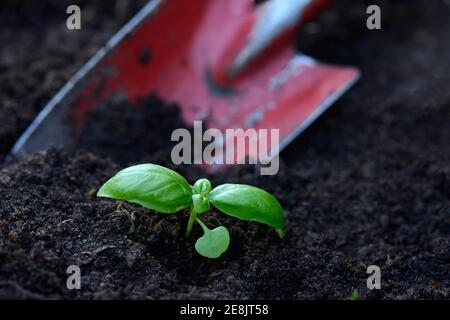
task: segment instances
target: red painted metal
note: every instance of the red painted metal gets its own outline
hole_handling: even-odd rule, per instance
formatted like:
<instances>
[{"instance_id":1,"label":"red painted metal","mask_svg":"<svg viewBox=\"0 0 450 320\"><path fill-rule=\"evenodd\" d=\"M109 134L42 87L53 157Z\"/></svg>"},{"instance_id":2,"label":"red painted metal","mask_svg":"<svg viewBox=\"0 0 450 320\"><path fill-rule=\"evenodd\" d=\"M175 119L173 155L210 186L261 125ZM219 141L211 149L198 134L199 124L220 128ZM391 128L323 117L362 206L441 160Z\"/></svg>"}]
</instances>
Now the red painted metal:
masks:
<instances>
[{"instance_id":1,"label":"red painted metal","mask_svg":"<svg viewBox=\"0 0 450 320\"><path fill-rule=\"evenodd\" d=\"M87 110L97 105L110 94L121 93L134 103L140 97L155 94L167 102L178 104L181 108L184 121L191 126L194 120L205 120L208 126L220 129L233 128L255 128L280 129L280 141L287 139L333 95L351 82L357 76L357 70L350 67L338 67L320 64L304 59L292 60L296 55L292 46L293 31L288 32L279 39L267 51L234 80L217 81L236 53L243 45L257 14L252 0L167 0L161 4L156 13L145 21L130 37L126 39L101 63L96 74L89 79L78 100L75 114L78 120L82 120ZM329 4L331 0L316 0L306 12L304 21L312 19L317 13ZM141 59L147 51L148 59ZM277 80L279 85L273 85Z\"/></svg>"}]
</instances>

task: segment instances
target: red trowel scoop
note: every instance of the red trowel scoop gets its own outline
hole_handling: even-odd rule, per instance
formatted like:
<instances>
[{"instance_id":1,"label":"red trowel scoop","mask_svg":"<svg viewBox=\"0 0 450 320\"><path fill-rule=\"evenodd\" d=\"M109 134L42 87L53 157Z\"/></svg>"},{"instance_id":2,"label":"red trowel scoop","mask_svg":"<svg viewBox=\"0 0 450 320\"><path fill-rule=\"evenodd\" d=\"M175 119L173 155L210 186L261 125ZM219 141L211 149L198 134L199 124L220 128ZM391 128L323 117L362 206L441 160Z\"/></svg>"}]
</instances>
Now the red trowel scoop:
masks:
<instances>
[{"instance_id":1,"label":"red trowel scoop","mask_svg":"<svg viewBox=\"0 0 450 320\"><path fill-rule=\"evenodd\" d=\"M322 64L310 57L296 53L293 45L295 33L298 27L312 19L330 4L332 0L270 0L257 4L252 0L152 0L112 38L60 91L47 105L15 145L12 151L13 156L19 157L52 145L63 145L69 142L72 125L84 122L87 111L101 104L112 94L122 94L132 102L154 93L166 102L179 105L186 125L190 127L195 120L204 120L208 127L224 130L231 128L279 129L279 145L270 147L282 149L323 112L357 80L359 73L354 67L340 67Z\"/></svg>"}]
</instances>

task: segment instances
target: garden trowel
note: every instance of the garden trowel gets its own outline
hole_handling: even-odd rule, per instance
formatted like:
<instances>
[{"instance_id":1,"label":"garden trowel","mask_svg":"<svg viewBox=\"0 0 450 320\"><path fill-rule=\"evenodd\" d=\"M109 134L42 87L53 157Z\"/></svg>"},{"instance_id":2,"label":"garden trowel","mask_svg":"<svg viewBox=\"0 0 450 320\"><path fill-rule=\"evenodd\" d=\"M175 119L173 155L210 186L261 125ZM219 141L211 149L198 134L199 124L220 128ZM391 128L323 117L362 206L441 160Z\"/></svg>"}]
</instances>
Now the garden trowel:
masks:
<instances>
[{"instance_id":1,"label":"garden trowel","mask_svg":"<svg viewBox=\"0 0 450 320\"><path fill-rule=\"evenodd\" d=\"M296 52L293 44L296 30L331 4L332 0L269 0L265 1L243 0L153 0L146 5L93 57L78 71L45 107L15 145L11 153L12 157L20 157L52 145L66 145L71 138L72 127L83 123L89 110L102 104L109 96L118 94L124 96L133 103L137 103L138 99L153 94L168 103L179 105L185 125L190 128L195 120L203 120L207 127L222 130L233 128L279 129L279 140L270 146L274 156L319 116L359 78L359 71L353 67L334 66L320 63L313 58ZM247 149L247 155L253 152Z\"/></svg>"}]
</instances>

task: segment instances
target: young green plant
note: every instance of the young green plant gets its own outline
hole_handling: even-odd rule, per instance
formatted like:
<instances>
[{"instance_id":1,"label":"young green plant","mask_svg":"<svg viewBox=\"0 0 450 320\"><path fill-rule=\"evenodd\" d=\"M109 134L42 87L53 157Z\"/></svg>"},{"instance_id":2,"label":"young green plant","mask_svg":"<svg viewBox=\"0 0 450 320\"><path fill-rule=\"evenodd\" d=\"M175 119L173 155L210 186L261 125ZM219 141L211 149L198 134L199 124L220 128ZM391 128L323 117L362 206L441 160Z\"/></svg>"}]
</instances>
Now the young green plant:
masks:
<instances>
[{"instance_id":1,"label":"young green plant","mask_svg":"<svg viewBox=\"0 0 450 320\"><path fill-rule=\"evenodd\" d=\"M189 236L195 223L200 225L204 233L196 242L195 249L201 255L208 258L217 258L228 249L230 239L228 230L223 225L210 230L198 217L209 210L211 205L227 215L243 220L259 222L275 228L280 237L284 237L284 218L283 209L275 197L263 190L252 186L240 184L225 184L212 188L210 181L206 179L200 179L192 186L177 172L155 164L141 164L124 169L108 180L98 191L97 196L123 200L137 204L160 213L173 214L189 207L190 213L185 236Z\"/></svg>"}]
</instances>

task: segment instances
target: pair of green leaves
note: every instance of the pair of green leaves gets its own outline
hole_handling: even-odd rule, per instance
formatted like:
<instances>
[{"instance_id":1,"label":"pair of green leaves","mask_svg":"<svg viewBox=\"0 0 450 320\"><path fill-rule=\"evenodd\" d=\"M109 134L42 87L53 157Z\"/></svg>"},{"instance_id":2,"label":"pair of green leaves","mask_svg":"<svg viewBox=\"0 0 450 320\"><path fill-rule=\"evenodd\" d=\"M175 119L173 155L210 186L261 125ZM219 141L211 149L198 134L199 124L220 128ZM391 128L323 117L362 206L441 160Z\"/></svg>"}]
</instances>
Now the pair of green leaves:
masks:
<instances>
[{"instance_id":1,"label":"pair of green leaves","mask_svg":"<svg viewBox=\"0 0 450 320\"><path fill-rule=\"evenodd\" d=\"M191 208L191 217L198 221L205 234L197 240L195 247L200 254L209 258L217 258L228 248L229 240L229 235L226 227L220 227L210 230L195 215L208 211L211 205L228 215L241 219L263 223L276 229L279 235L283 237L284 220L283 209L276 199L270 194L263 190L252 186L239 184L224 184L212 189L210 182L206 179L200 179L192 186L178 173L164 167L152 164L141 164L124 169L106 182L98 191L97 196L124 200L134 203L161 213L172 214L189 207ZM192 226L188 226L188 234Z\"/></svg>"}]
</instances>

